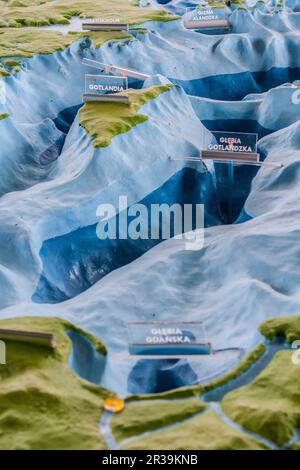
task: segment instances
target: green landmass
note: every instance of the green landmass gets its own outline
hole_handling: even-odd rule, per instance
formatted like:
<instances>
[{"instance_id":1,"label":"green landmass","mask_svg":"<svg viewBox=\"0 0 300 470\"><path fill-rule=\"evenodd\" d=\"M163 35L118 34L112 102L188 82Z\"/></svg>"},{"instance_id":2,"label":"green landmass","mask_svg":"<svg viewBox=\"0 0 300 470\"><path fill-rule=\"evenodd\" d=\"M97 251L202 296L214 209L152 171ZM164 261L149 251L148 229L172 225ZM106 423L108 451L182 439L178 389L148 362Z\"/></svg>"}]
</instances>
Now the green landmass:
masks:
<instances>
[{"instance_id":1,"label":"green landmass","mask_svg":"<svg viewBox=\"0 0 300 470\"><path fill-rule=\"evenodd\" d=\"M89 135L93 138L93 145L96 147L105 147L110 145L111 141L114 136L128 132L135 126L149 120L148 116L143 114L137 114L140 108L149 101L155 99L161 94L170 90L174 85L168 85L166 86L157 86L147 89L135 90L131 89L126 92L130 99L130 104L103 102L88 102L79 110L79 117L81 124Z\"/></svg>"},{"instance_id":2,"label":"green landmass","mask_svg":"<svg viewBox=\"0 0 300 470\"><path fill-rule=\"evenodd\" d=\"M80 34L76 35L68 34L64 35L56 31L48 31L35 28L6 28L2 30L0 28L0 57L4 58L7 57L17 57L22 58L31 57L37 54L49 54L57 51L61 51L73 43L76 39L80 37Z\"/></svg>"},{"instance_id":3,"label":"green landmass","mask_svg":"<svg viewBox=\"0 0 300 470\"><path fill-rule=\"evenodd\" d=\"M267 438L279 447L289 446L289 442L294 436L295 430L300 427L300 366L293 363L292 358L293 350L283 350L278 352L268 366L248 385L235 390L226 394L221 403L222 410L230 419L250 431ZM176 450L185 449L241 449L252 448L248 440L249 436L242 432L234 443L231 433L236 431L227 426L212 412L206 412L199 416L174 428L167 429L157 433L136 439L125 446L126 449L172 449ZM206 392L232 380L244 372L261 357L266 347L262 344L256 348L242 361L238 367L228 374L206 385L187 387L162 394L131 397L127 398L127 407L131 400L152 400L151 407L155 404L155 399L170 399L185 396L201 395ZM290 343L300 338L300 315L282 318L275 318L267 320L260 326L260 330L267 338L271 340L277 337L283 337ZM214 421L214 436L210 436L210 421ZM289 448L300 451L300 443L294 443ZM144 415L142 429L147 430L147 415ZM255 441L255 448L265 448ZM195 423L202 423L205 431L200 427Z\"/></svg>"},{"instance_id":4,"label":"green landmass","mask_svg":"<svg viewBox=\"0 0 300 470\"><path fill-rule=\"evenodd\" d=\"M103 410L103 399L110 393L106 390L82 379L72 372L67 363L71 348L71 342L67 334L68 329L83 332L69 322L56 318L25 317L5 320L0 320L0 328L4 328L53 333L58 346L54 349L31 344L6 340L6 365L0 365L0 449L12 450L25 449L43 450L52 449L106 449L106 443L99 430L100 417ZM91 335L87 335L94 343L98 350L105 351L104 345Z\"/></svg>"},{"instance_id":5,"label":"green landmass","mask_svg":"<svg viewBox=\"0 0 300 470\"><path fill-rule=\"evenodd\" d=\"M300 365L296 365L292 360L293 351L287 350L278 352L270 363L252 383L228 394L223 398L222 407L224 412L234 420L246 428L268 438L278 445L283 446L292 438L296 429L300 427ZM267 339L272 340L278 337L284 337L289 344L300 338L300 315L287 317L267 319L260 327L260 331Z\"/></svg>"},{"instance_id":6,"label":"green landmass","mask_svg":"<svg viewBox=\"0 0 300 470\"><path fill-rule=\"evenodd\" d=\"M10 60L6 60L2 62L3 65L9 67L13 67L18 66L22 63L20 61L11 59Z\"/></svg>"},{"instance_id":7,"label":"green landmass","mask_svg":"<svg viewBox=\"0 0 300 470\"><path fill-rule=\"evenodd\" d=\"M293 351L279 351L270 363L252 383L228 394L223 398L222 407L226 414L246 428L268 438L280 446L286 445L293 436L296 429L300 427L300 382L299 365L294 364L292 360ZM260 331L267 339L272 340L278 337L284 337L289 344L300 338L300 315L288 317L267 319L260 327Z\"/></svg>"},{"instance_id":8,"label":"green landmass","mask_svg":"<svg viewBox=\"0 0 300 470\"><path fill-rule=\"evenodd\" d=\"M113 18L119 18L130 24L137 24L152 20L159 21L168 21L178 17L171 14L166 10L162 9L140 8L134 1L128 0L101 0L101 2L95 2L92 0L61 0L57 2L50 1L41 3L32 2L27 0L23 0L20 5L16 5L3 1L0 2L0 16L2 20L2 25L12 27L35 26L58 24L69 24L71 17L90 18L95 18L101 20L105 20Z\"/></svg>"},{"instance_id":9,"label":"green landmass","mask_svg":"<svg viewBox=\"0 0 300 470\"><path fill-rule=\"evenodd\" d=\"M2 77L5 77L10 76L10 73L4 68L0 66L0 81Z\"/></svg>"},{"instance_id":10,"label":"green landmass","mask_svg":"<svg viewBox=\"0 0 300 470\"><path fill-rule=\"evenodd\" d=\"M292 343L293 341L300 340L300 314L295 316L284 317L278 318L273 318L269 319L262 323L260 327L260 331L267 339L272 340L277 337L281 337L285 338L288 343Z\"/></svg>"},{"instance_id":11,"label":"green landmass","mask_svg":"<svg viewBox=\"0 0 300 470\"><path fill-rule=\"evenodd\" d=\"M218 2L210 1L212 2L207 2L209 3L209 7L212 9L222 9L226 7L224 3L222 1Z\"/></svg>"},{"instance_id":12,"label":"green landmass","mask_svg":"<svg viewBox=\"0 0 300 470\"><path fill-rule=\"evenodd\" d=\"M67 332L70 328L87 336L94 344L100 353L106 354L105 345L94 337L63 320L56 318L33 318L28 317L0 321L0 328L12 328L55 333L57 348L53 350L40 346L13 341L7 341L7 365L0 365L0 449L106 449L106 443L99 430L100 417L103 410L103 400L110 392L81 379L72 372L67 363L71 346ZM233 380L251 367L265 351L265 344L260 344L232 371L208 384L185 387L160 394L128 397L124 411L112 417L111 424L113 432L118 441L138 436L123 448L130 449L170 449L174 450L191 449L232 449L236 450L253 449L267 449L264 445L245 433L236 430L223 422L214 411L206 411L207 405L196 398L207 392ZM69 23L72 16L100 18L110 18L119 10L118 14L132 25L150 20L169 21L177 18L163 10L138 8L135 2L123 0L103 0L98 4L89 0L64 0L57 2L38 0L0 0L0 58L31 57L37 54L48 54L65 49L78 39L91 38L96 48L109 40L116 41L132 37L129 33L115 32L85 32L64 34L54 31L37 29L33 26ZM292 351L280 351L252 383L226 394L221 404L224 413L245 428L269 439L279 446L287 445L300 425L300 366L292 363ZM139 114L140 108L149 101L170 90L172 86L159 86L144 90L129 90L130 104L110 103L86 103L79 112L80 122L91 137L95 147L107 147L115 135L128 132L135 126L148 120L148 115ZM269 340L282 336L290 343L300 338L300 316L269 319L260 326L261 333ZM20 60L10 59L0 63L0 79L11 74L5 67L19 70ZM142 433L160 430L155 434L137 437ZM178 422L177 428L159 429ZM289 447L300 450L300 442ZM8 113L0 114L0 120L7 118ZM191 397L189 400L174 401L174 399ZM243 4L237 0L232 3Z\"/></svg>"},{"instance_id":13,"label":"green landmass","mask_svg":"<svg viewBox=\"0 0 300 470\"><path fill-rule=\"evenodd\" d=\"M78 39L88 37L92 39L95 47L99 47L107 41L134 37L130 33L116 32L70 32L66 34L52 30L39 29L38 26L48 26L56 24L69 24L72 17L91 18L102 20L113 18L123 18L131 25L137 24L148 21L169 21L179 18L162 9L140 8L129 0L102 0L98 3L88 0L64 0L57 2L49 1L37 2L30 0L8 2L0 0L0 57L9 57L20 58L31 57L37 54L49 54L63 50Z\"/></svg>"},{"instance_id":14,"label":"green landmass","mask_svg":"<svg viewBox=\"0 0 300 470\"><path fill-rule=\"evenodd\" d=\"M109 40L120 40L133 37L129 34L121 32L96 32L74 33L63 34L57 31L51 30L46 30L29 27L23 28L8 28L0 29L0 57L4 58L7 57L30 58L37 54L51 54L55 52L63 50L77 40L88 37L92 40L95 47L99 47Z\"/></svg>"},{"instance_id":15,"label":"green landmass","mask_svg":"<svg viewBox=\"0 0 300 470\"><path fill-rule=\"evenodd\" d=\"M20 71L21 69L21 62L18 60L8 59L1 62L0 63L0 77L3 76L10 76L11 74L11 72L16 73Z\"/></svg>"},{"instance_id":16,"label":"green landmass","mask_svg":"<svg viewBox=\"0 0 300 470\"><path fill-rule=\"evenodd\" d=\"M253 438L243 433L232 428L226 424L218 417L214 411L210 411L197 416L178 426L137 439L125 445L121 450L266 450L265 446Z\"/></svg>"},{"instance_id":17,"label":"green landmass","mask_svg":"<svg viewBox=\"0 0 300 470\"><path fill-rule=\"evenodd\" d=\"M259 375L251 384L228 393L224 398L222 402L222 409L230 418L247 429L263 436L269 439L280 447L286 444L293 436L295 431L300 425L300 365L296 366L292 361L292 351L280 351L275 356L271 362Z\"/></svg>"},{"instance_id":18,"label":"green landmass","mask_svg":"<svg viewBox=\"0 0 300 470\"><path fill-rule=\"evenodd\" d=\"M119 442L136 435L149 431L155 430L188 418L203 411L208 406L196 398L194 399L165 402L136 402L127 404L125 409L122 413L114 415L111 420L111 427L114 435Z\"/></svg>"},{"instance_id":19,"label":"green landmass","mask_svg":"<svg viewBox=\"0 0 300 470\"><path fill-rule=\"evenodd\" d=\"M103 406L103 400L110 392L80 379L69 368L67 362L69 356L71 344L66 332L70 329L87 334L70 323L56 318L22 318L0 321L0 328L15 328L33 331L44 331L54 333L58 344L56 350L18 342L8 342L7 351L8 364L0 367L0 449L104 449L107 445L99 432L99 421ZM241 450L266 449L267 447L256 439L224 423L214 410L208 410L208 405L197 398L193 398L194 394L200 395L235 378L249 368L265 352L265 346L261 343L230 373L206 385L185 388L185 394L189 389L191 399L172 400L175 396L169 393L128 398L123 412L112 417L111 428L118 442L133 438L131 442L124 443L123 449L181 450L185 449L200 450ZM296 428L300 428L300 366L295 366L291 359L292 350L284 350L278 352L270 363L251 384L228 393L221 402L222 411L233 421L252 432L267 438L279 446L288 446ZM297 335L300 320L300 316L267 320L259 328L271 337ZM91 335L87 335L101 353L105 353L105 346ZM299 448L299 442L289 446L295 450ZM158 401L163 396L170 400Z\"/></svg>"}]
</instances>

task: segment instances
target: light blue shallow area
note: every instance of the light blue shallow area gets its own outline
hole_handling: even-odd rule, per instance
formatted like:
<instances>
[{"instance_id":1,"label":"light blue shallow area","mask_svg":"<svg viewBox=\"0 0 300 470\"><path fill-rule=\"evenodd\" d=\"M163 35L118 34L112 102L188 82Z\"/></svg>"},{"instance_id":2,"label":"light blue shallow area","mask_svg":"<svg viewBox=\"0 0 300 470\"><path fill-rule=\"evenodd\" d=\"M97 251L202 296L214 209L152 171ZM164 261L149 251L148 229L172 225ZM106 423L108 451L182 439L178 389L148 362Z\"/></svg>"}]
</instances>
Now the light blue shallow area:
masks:
<instances>
[{"instance_id":1,"label":"light blue shallow area","mask_svg":"<svg viewBox=\"0 0 300 470\"><path fill-rule=\"evenodd\" d=\"M65 51L22 61L22 71L6 79L7 101L0 108L0 113L8 112L10 117L0 122L0 194L0 297L1 317L27 315L60 316L68 319L98 336L107 344L109 353L99 380L101 384L124 395L128 393L128 379L134 371L139 376L136 360L127 356L128 338L126 325L128 321L148 321L155 316L159 321L204 320L208 339L214 348L239 347L249 350L261 340L256 328L267 317L295 314L300 310L299 233L300 136L299 107L292 99L299 90L299 13L285 12L277 21L259 13L255 15L240 10L232 13L233 33L225 35L206 35L184 30L180 21L163 24L148 23L149 31L122 44L108 43L97 51L88 40L77 42ZM198 251L187 251L184 240L168 240L150 249L129 263L119 266L57 304L32 302L46 265L41 249L45 244L93 226L97 223L96 210L100 203L118 204L118 195L128 195L129 205L140 201L159 190L177 174L188 169L207 182L198 189L205 193L205 201L213 201L226 193L226 175L208 162L209 177L201 175L198 163L170 160L170 156L197 156L210 138L212 126L229 120L249 128L255 125L260 133L259 150L267 162L285 163L279 170L266 165L250 178L247 168L236 171L236 195L242 203L242 213L236 224L221 224L221 210L211 203L216 223L207 224L204 248ZM83 57L95 58L103 62L131 67L151 74L144 87L175 82L181 85L145 105L141 111L149 116L149 120L126 134L116 136L108 148L95 149L90 138L80 125L77 112L81 102L85 69L81 62ZM237 362L236 358L220 357L195 360L170 372L174 386L184 383L184 378L205 382L233 367ZM60 247L51 251L47 263L57 272L63 271L62 282L67 281L73 288L83 271L89 273L90 263L79 263L76 247L67 258L68 263L62 264ZM231 82L237 90L227 90ZM210 94L203 95L204 85Z\"/></svg>"}]
</instances>

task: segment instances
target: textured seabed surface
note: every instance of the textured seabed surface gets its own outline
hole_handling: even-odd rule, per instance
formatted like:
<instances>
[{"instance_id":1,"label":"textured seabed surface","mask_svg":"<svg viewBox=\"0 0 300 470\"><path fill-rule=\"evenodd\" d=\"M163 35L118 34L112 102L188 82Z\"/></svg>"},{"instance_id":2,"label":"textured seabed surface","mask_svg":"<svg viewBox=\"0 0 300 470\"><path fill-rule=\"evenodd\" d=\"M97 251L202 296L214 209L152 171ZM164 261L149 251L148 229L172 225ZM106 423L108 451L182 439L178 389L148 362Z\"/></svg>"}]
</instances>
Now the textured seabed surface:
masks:
<instances>
[{"instance_id":1,"label":"textured seabed surface","mask_svg":"<svg viewBox=\"0 0 300 470\"><path fill-rule=\"evenodd\" d=\"M300 96L300 61L299 48L300 6L298 1L287 0L284 12L272 15L265 4L253 11L236 9L231 16L232 30L225 34L205 34L184 29L182 20L146 23L143 33L136 31L132 39L108 42L96 49L92 42L79 40L63 51L21 60L21 70L5 79L6 103L0 105L0 113L8 113L9 117L0 121L0 225L0 316L4 318L26 315L63 317L101 338L108 347L108 356L97 382L124 395L136 390L133 385L145 364L120 356L127 351L128 337L126 323L132 321L150 321L199 320L204 321L207 337L216 348L241 347L247 352L261 341L257 328L268 317L291 315L300 311L299 237L300 233L300 105L293 97ZM83 57L139 70L151 75L144 83L133 84L137 89L172 83L177 86L144 105L140 112L148 116L149 120L114 138L107 148L94 148L92 139L81 126L78 116L86 69L82 64ZM200 251L186 251L184 240L124 241L103 242L96 237L96 208L102 203L118 204L118 195L127 195L129 203L205 203L205 245ZM227 166L207 162L207 172L202 172L197 162L173 161L169 157L196 156L213 130L259 133L259 153L267 163L283 163L280 169L267 165L255 169L245 166L235 167L232 187L228 185ZM143 383L137 392L157 391L154 385L156 373L166 374L166 388L206 381L232 368L238 360L221 359L157 364L148 363ZM169 1L165 7L180 15L190 2ZM160 4L152 1L153 9Z\"/></svg>"}]
</instances>

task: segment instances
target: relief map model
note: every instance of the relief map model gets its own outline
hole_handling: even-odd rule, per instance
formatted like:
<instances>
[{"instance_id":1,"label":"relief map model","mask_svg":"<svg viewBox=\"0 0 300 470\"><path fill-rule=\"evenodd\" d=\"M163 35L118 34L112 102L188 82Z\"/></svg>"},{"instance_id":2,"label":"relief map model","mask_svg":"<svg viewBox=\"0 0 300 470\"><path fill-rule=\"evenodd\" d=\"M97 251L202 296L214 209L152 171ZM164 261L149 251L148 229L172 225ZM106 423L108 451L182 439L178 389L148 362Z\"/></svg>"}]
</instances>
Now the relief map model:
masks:
<instances>
[{"instance_id":1,"label":"relief map model","mask_svg":"<svg viewBox=\"0 0 300 470\"><path fill-rule=\"evenodd\" d=\"M148 0L0 0L0 450L174 450L300 450L300 0Z\"/></svg>"}]
</instances>

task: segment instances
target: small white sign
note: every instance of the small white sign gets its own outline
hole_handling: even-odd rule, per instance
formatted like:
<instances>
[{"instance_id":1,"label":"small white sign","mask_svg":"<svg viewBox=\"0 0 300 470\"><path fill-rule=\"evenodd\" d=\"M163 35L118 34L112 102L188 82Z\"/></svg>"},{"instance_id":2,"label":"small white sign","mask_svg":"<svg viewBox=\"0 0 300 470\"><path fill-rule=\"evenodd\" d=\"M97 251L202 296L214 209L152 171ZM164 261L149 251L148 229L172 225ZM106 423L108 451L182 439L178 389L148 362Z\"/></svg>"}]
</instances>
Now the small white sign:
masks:
<instances>
[{"instance_id":1,"label":"small white sign","mask_svg":"<svg viewBox=\"0 0 300 470\"><path fill-rule=\"evenodd\" d=\"M146 343L151 344L184 344L193 342L190 335L183 331L179 328L152 328L149 335L146 338Z\"/></svg>"},{"instance_id":2,"label":"small white sign","mask_svg":"<svg viewBox=\"0 0 300 470\"><path fill-rule=\"evenodd\" d=\"M212 139L207 148L209 150L219 151L223 152L225 151L232 152L257 153L257 145L258 135L254 133L239 133L231 132L211 131L212 135Z\"/></svg>"},{"instance_id":3,"label":"small white sign","mask_svg":"<svg viewBox=\"0 0 300 470\"><path fill-rule=\"evenodd\" d=\"M108 76L102 75L97 75L85 74L85 93L92 94L107 94L124 93L128 88L128 81L127 77Z\"/></svg>"}]
</instances>

